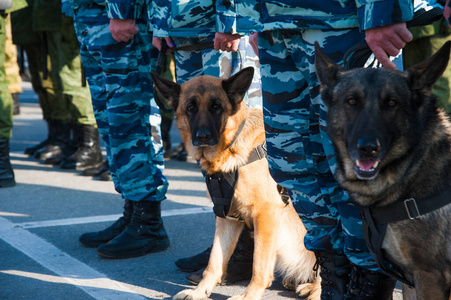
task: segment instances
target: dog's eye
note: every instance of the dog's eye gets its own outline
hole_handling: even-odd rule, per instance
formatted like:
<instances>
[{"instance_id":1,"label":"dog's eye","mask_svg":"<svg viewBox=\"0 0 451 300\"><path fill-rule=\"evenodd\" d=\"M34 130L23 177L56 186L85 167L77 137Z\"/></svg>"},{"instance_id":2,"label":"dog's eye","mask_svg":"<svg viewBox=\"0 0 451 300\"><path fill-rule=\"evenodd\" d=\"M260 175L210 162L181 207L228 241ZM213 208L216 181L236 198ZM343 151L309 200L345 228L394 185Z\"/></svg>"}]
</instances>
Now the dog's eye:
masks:
<instances>
[{"instance_id":1,"label":"dog's eye","mask_svg":"<svg viewBox=\"0 0 451 300\"><path fill-rule=\"evenodd\" d=\"M353 97L347 99L348 104L353 105L357 105L357 100Z\"/></svg>"},{"instance_id":2,"label":"dog's eye","mask_svg":"<svg viewBox=\"0 0 451 300\"><path fill-rule=\"evenodd\" d=\"M188 105L187 108L188 111L194 111L196 108L196 106L192 104L190 105Z\"/></svg>"},{"instance_id":3,"label":"dog's eye","mask_svg":"<svg viewBox=\"0 0 451 300\"><path fill-rule=\"evenodd\" d=\"M397 105L397 100L392 98L387 101L387 105L390 107L393 107Z\"/></svg>"}]
</instances>

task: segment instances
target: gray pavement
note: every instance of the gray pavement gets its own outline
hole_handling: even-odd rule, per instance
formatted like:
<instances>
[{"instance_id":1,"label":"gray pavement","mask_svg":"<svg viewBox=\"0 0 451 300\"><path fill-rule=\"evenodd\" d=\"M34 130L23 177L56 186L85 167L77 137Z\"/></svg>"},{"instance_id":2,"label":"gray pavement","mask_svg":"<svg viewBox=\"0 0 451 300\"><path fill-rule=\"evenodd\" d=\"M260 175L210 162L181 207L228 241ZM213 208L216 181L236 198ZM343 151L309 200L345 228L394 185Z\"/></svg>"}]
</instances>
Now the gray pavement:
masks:
<instances>
[{"instance_id":1,"label":"gray pavement","mask_svg":"<svg viewBox=\"0 0 451 300\"><path fill-rule=\"evenodd\" d=\"M162 205L164 223L171 241L171 247L165 252L151 254L138 258L119 260L109 260L100 258L94 249L84 248L78 242L79 235L85 232L104 229L121 215L123 202L114 190L112 182L105 182L82 176L76 171L68 171L41 163L33 158L23 154L25 148L36 144L46 138L47 131L36 96L29 82L24 82L24 93L20 95L21 114L14 117L13 137L11 141L11 158L17 182L16 187L0 189L0 299L44 299L48 300L57 299L169 299L180 290L191 287L185 279L186 274L178 271L174 264L176 259L199 253L211 245L214 232L214 217L211 203L206 196L206 188L196 163L167 160L164 173L170 182L168 197ZM211 299L222 300L243 292L248 282L244 281L230 286L217 286L211 295ZM265 292L264 299L286 299L297 298L295 293L284 289L278 277L271 287ZM175 128L172 133L174 146L181 142ZM402 299L398 289L395 293L395 299Z\"/></svg>"}]
</instances>

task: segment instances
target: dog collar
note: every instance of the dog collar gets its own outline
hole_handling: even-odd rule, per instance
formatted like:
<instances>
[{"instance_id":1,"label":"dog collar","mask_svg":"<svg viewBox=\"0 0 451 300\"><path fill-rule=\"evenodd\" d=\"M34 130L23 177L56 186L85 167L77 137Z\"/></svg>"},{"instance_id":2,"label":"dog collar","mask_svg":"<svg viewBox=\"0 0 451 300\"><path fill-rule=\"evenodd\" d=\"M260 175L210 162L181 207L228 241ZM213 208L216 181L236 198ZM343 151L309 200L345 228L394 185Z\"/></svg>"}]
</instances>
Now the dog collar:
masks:
<instances>
[{"instance_id":1,"label":"dog collar","mask_svg":"<svg viewBox=\"0 0 451 300\"><path fill-rule=\"evenodd\" d=\"M244 119L238 128L238 129L233 138L231 142L226 146L224 150L226 150L232 146L235 141L236 141L242 130L243 129L246 122L246 120Z\"/></svg>"},{"instance_id":2,"label":"dog collar","mask_svg":"<svg viewBox=\"0 0 451 300\"><path fill-rule=\"evenodd\" d=\"M370 211L374 221L378 224L386 224L409 219L414 220L418 218L422 215L426 214L442 207L450 203L451 203L451 186L444 191L430 198L419 199L411 198L382 207L370 207Z\"/></svg>"}]
</instances>

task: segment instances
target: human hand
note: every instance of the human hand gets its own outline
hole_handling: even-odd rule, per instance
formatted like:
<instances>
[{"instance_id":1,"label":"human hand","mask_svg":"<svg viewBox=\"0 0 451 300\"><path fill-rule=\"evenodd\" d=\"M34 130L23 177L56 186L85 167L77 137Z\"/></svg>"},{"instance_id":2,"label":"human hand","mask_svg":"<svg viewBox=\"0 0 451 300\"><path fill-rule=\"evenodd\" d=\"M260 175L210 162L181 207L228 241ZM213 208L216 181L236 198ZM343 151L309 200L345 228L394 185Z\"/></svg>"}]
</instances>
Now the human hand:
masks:
<instances>
[{"instance_id":1,"label":"human hand","mask_svg":"<svg viewBox=\"0 0 451 300\"><path fill-rule=\"evenodd\" d=\"M167 53L173 52L173 50L169 48L172 48L174 47L174 45L173 41L171 37L167 37L161 38L157 37L153 37L152 41L152 45L158 49L160 52L162 47L162 42L163 38L165 40L167 45L168 45L169 49L168 48Z\"/></svg>"},{"instance_id":2,"label":"human hand","mask_svg":"<svg viewBox=\"0 0 451 300\"><path fill-rule=\"evenodd\" d=\"M233 51L237 51L238 49L239 44L241 36L238 34L233 34L221 33L217 32L215 35L214 44L214 49L218 51L219 50L230 52Z\"/></svg>"},{"instance_id":3,"label":"human hand","mask_svg":"<svg viewBox=\"0 0 451 300\"><path fill-rule=\"evenodd\" d=\"M394 63L390 61L389 56L394 56L398 55L401 49L405 47L406 43L411 41L414 38L407 28L406 23L397 23L395 24L372 28L365 31L366 41L368 45L374 54L376 59L382 64L384 68L396 69Z\"/></svg>"},{"instance_id":4,"label":"human hand","mask_svg":"<svg viewBox=\"0 0 451 300\"><path fill-rule=\"evenodd\" d=\"M256 55L258 56L258 33L250 33L249 36L249 42L253 49Z\"/></svg>"},{"instance_id":5,"label":"human hand","mask_svg":"<svg viewBox=\"0 0 451 300\"><path fill-rule=\"evenodd\" d=\"M109 29L114 39L119 42L127 42L132 39L134 35L138 33L138 29L135 23L135 20L131 19L121 20L123 19L110 19Z\"/></svg>"}]
</instances>

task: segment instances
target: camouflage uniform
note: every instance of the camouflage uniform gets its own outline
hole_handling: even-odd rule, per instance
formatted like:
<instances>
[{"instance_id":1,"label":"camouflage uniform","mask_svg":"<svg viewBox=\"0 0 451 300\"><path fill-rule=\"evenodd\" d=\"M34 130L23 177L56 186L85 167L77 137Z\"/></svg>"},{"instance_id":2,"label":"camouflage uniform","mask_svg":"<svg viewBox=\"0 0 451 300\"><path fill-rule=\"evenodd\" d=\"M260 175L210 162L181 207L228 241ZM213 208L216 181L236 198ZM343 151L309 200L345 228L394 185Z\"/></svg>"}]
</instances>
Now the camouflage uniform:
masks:
<instances>
[{"instance_id":1,"label":"camouflage uniform","mask_svg":"<svg viewBox=\"0 0 451 300\"><path fill-rule=\"evenodd\" d=\"M61 0L48 1L36 0L29 0L30 6L12 14L13 32L13 40L15 44L21 45L27 54L32 81L33 88L38 95L44 119L60 120L65 123L73 123L96 126L90 98L89 87L82 87L82 74L78 43L73 26L73 20L61 13ZM48 75L46 79L42 69L44 55L43 50L45 42L47 49L47 69Z\"/></svg>"},{"instance_id":2,"label":"camouflage uniform","mask_svg":"<svg viewBox=\"0 0 451 300\"><path fill-rule=\"evenodd\" d=\"M156 62L157 50L152 48L151 41L152 37L147 30L147 22L146 5L140 1L121 6L119 2L110 1L107 7L105 1L68 1L75 13L74 17L76 30L80 45L82 61L85 68L92 95L92 101L100 133L105 143L111 171L116 190L120 193L124 199L135 201L161 201L165 199L168 182L162 173L163 167L163 159L159 129L160 119L159 110L153 98L153 84L150 77L150 73ZM125 19L135 19L139 32L134 38L133 42L124 43L115 41L109 30L109 17Z\"/></svg>"},{"instance_id":3,"label":"camouflage uniform","mask_svg":"<svg viewBox=\"0 0 451 300\"><path fill-rule=\"evenodd\" d=\"M9 91L5 68L5 54L6 32L6 21L7 15L4 11L0 11L0 77L0 140L5 139L10 139L12 135L13 119L12 115L13 109L13 100Z\"/></svg>"},{"instance_id":4,"label":"camouflage uniform","mask_svg":"<svg viewBox=\"0 0 451 300\"><path fill-rule=\"evenodd\" d=\"M27 5L26 1L13 1L13 5L12 9L8 10L0 10L0 140L10 139L12 135L13 119L12 114L13 104L13 100L10 92L8 86L8 82L6 74L5 65L5 59L6 37L7 32L6 25L6 20L9 12L17 10L22 8Z\"/></svg>"},{"instance_id":5,"label":"camouflage uniform","mask_svg":"<svg viewBox=\"0 0 451 300\"><path fill-rule=\"evenodd\" d=\"M152 4L149 14L153 28L153 34L157 37L172 37L176 47L188 45L195 45L209 42L213 43L213 39L215 35L215 9L212 1L204 0L188 1L190 2L174 0L172 1L166 0L155 0ZM245 100L249 106L261 108L261 104L262 100L260 82L259 65L258 59L249 43L249 37L246 35L241 38L239 46L239 52L229 52L217 51L211 47L206 49L189 51L175 51L176 71L177 82L182 83L196 76L203 75L209 75L219 77L228 78L237 72L242 68L250 66L254 67L255 71L253 82L248 92L245 97Z\"/></svg>"},{"instance_id":6,"label":"camouflage uniform","mask_svg":"<svg viewBox=\"0 0 451 300\"><path fill-rule=\"evenodd\" d=\"M6 20L6 36L5 55L6 53L5 63L6 75L8 80L9 90L11 94L23 93L22 85L22 81L19 66L17 60L17 47L12 43L11 20L9 14Z\"/></svg>"},{"instance_id":7,"label":"camouflage uniform","mask_svg":"<svg viewBox=\"0 0 451 300\"><path fill-rule=\"evenodd\" d=\"M244 0L230 3L221 1L215 2L218 14L217 27L218 32L259 32L259 55L261 68L263 95L263 107L268 149L268 157L271 173L277 182L289 190L294 206L308 230L305 239L305 246L312 251L331 250L339 254L343 253L356 265L371 270L379 270L367 247L363 235L358 207L352 203L336 181L333 175L336 163L332 144L325 131L327 110L320 97L319 86L314 67L314 42L317 41L324 51L337 63L343 65L343 54L352 46L365 39L363 30L410 20L413 16L412 1L351 1L341 0L269 1L263 0L256 2ZM395 63L400 66L400 58Z\"/></svg>"}]
</instances>

